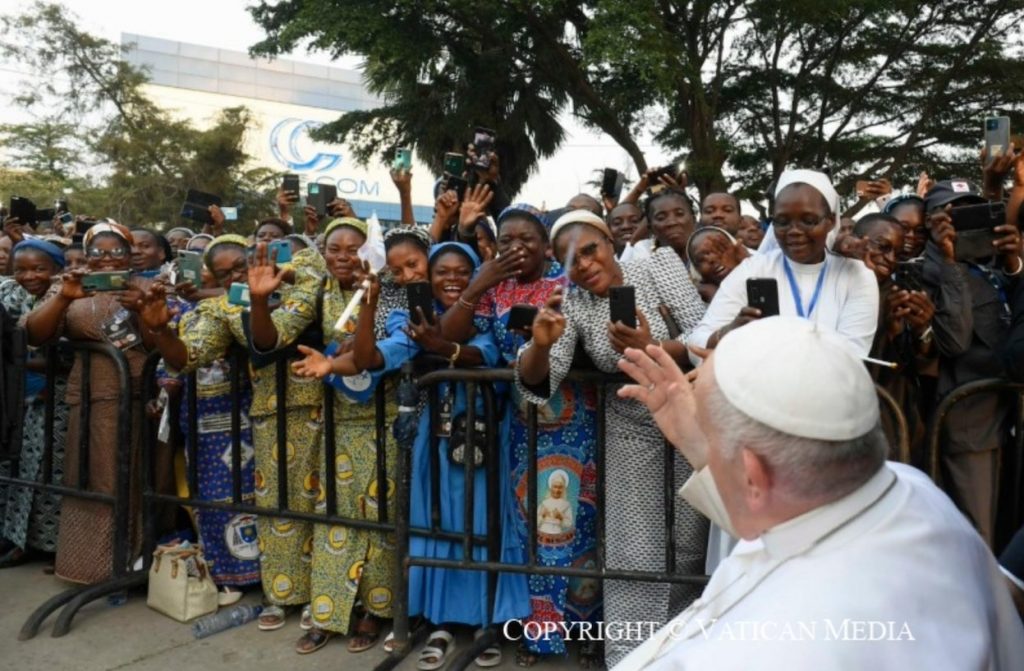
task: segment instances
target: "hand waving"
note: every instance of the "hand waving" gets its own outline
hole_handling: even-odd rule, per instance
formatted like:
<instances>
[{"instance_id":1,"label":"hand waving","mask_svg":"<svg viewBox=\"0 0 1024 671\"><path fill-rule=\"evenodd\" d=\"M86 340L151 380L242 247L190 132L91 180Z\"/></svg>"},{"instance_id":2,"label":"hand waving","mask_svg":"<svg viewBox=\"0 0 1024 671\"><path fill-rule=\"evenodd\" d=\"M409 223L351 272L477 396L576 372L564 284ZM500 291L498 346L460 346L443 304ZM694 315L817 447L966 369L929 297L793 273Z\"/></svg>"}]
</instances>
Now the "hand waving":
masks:
<instances>
[{"instance_id":1,"label":"hand waving","mask_svg":"<svg viewBox=\"0 0 1024 671\"><path fill-rule=\"evenodd\" d=\"M276 267L275 260L268 258L267 243L259 243L252 261L248 269L248 283L251 299L264 299L270 296L284 281L287 271Z\"/></svg>"}]
</instances>

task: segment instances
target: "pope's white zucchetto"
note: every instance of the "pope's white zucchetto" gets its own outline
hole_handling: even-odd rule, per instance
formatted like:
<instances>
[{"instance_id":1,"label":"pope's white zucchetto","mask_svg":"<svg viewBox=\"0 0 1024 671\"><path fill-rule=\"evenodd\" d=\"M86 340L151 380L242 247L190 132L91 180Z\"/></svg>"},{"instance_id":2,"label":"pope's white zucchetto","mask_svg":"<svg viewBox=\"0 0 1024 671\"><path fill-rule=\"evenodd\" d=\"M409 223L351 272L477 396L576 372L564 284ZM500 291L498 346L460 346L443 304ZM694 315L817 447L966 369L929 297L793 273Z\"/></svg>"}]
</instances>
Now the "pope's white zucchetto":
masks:
<instances>
[{"instance_id":1,"label":"pope's white zucchetto","mask_svg":"<svg viewBox=\"0 0 1024 671\"><path fill-rule=\"evenodd\" d=\"M714 377L719 388L731 405L752 419L782 433L797 437L830 441L852 440L870 432L879 421L879 403L874 384L862 360L842 336L804 319L776 316L755 321L727 333L714 351Z\"/></svg>"}]
</instances>

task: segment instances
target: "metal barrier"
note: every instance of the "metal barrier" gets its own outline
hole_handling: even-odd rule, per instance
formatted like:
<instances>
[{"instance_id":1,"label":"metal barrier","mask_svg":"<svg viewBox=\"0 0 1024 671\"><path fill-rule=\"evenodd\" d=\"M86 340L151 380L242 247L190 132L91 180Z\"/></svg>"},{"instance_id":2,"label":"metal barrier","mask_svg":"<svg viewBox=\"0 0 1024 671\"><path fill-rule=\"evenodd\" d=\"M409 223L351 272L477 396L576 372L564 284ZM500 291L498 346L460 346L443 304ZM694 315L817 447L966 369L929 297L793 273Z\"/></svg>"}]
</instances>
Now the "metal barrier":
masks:
<instances>
[{"instance_id":1,"label":"metal barrier","mask_svg":"<svg viewBox=\"0 0 1024 671\"><path fill-rule=\"evenodd\" d=\"M114 527L111 557L111 579L101 583L71 588L49 599L35 610L25 622L19 635L19 641L35 637L43 621L52 613L63 606L51 634L57 638L67 633L74 615L86 604L98 598L140 584L142 580L130 573L131 547L129 532L131 457L132 393L129 365L121 351L106 343L83 341L66 343L76 353L81 365L81 403L79 409L78 474L76 487L52 482L54 394L47 394L45 408L46 424L43 455L42 482L23 480L16 477L0 477L0 483L108 504L113 507ZM92 410L91 379L92 358L95 354L108 357L115 366L119 384L117 450L117 469L113 495L89 490L90 415ZM57 346L47 348L46 360L48 389L52 389L57 376Z\"/></svg>"}]
</instances>

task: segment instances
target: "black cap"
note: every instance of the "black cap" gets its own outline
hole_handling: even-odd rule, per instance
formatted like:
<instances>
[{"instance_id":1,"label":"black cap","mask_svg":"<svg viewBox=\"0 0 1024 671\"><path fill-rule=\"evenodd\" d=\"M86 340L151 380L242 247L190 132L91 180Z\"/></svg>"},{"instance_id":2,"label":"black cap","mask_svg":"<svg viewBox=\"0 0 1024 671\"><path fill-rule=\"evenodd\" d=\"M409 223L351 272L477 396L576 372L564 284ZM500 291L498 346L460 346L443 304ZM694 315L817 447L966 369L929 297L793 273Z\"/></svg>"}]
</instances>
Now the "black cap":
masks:
<instances>
[{"instance_id":1,"label":"black cap","mask_svg":"<svg viewBox=\"0 0 1024 671\"><path fill-rule=\"evenodd\" d=\"M980 190L974 183L964 179L956 178L937 182L925 195L925 204L927 213L955 202L961 205L981 203L987 202Z\"/></svg>"}]
</instances>

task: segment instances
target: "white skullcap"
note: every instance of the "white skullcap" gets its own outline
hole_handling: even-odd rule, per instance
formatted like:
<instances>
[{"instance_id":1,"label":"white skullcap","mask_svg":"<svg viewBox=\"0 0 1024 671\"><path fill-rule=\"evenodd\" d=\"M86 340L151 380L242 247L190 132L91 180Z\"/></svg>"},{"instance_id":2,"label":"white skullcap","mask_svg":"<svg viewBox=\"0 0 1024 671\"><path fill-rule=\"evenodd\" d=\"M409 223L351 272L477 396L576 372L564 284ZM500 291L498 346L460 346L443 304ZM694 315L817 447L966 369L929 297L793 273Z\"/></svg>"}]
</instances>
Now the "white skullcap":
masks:
<instances>
[{"instance_id":1,"label":"white skullcap","mask_svg":"<svg viewBox=\"0 0 1024 671\"><path fill-rule=\"evenodd\" d=\"M564 214L558 218L551 228L550 237L552 247L560 232L568 226L572 224L579 223L585 224L595 228L600 231L611 240L612 236L610 229L603 218L588 210L581 209L577 209Z\"/></svg>"},{"instance_id":2,"label":"white skullcap","mask_svg":"<svg viewBox=\"0 0 1024 671\"><path fill-rule=\"evenodd\" d=\"M717 346L714 355L714 375L718 386L731 405L749 417L782 433L798 437L830 441L850 440L867 434L879 422L879 404L874 384L864 364L845 339L838 334L801 318L776 316L755 321L728 333Z\"/></svg>"}]
</instances>

